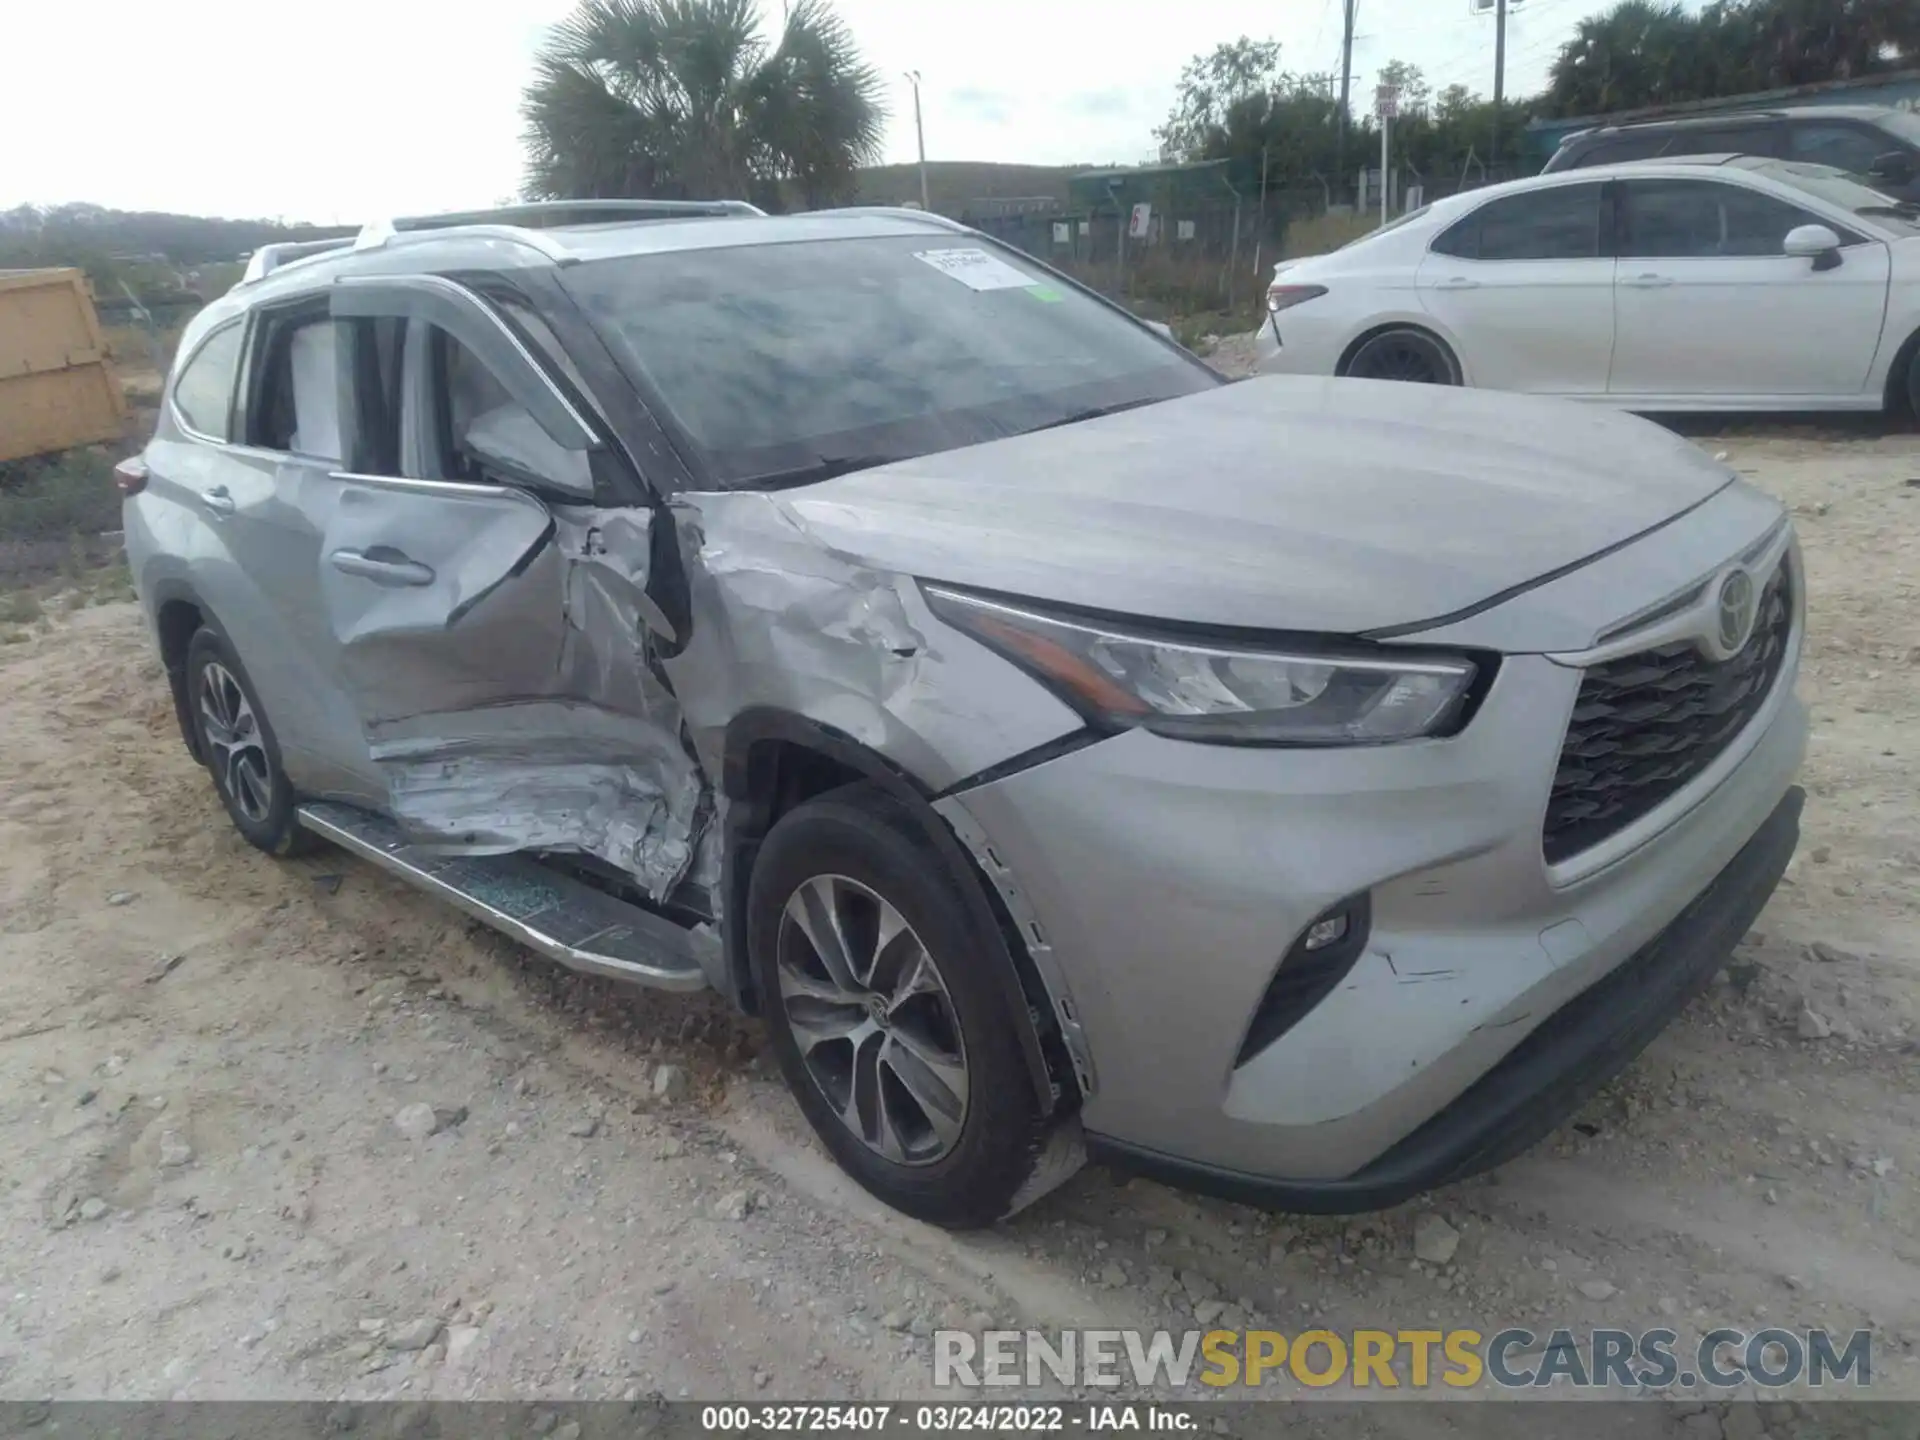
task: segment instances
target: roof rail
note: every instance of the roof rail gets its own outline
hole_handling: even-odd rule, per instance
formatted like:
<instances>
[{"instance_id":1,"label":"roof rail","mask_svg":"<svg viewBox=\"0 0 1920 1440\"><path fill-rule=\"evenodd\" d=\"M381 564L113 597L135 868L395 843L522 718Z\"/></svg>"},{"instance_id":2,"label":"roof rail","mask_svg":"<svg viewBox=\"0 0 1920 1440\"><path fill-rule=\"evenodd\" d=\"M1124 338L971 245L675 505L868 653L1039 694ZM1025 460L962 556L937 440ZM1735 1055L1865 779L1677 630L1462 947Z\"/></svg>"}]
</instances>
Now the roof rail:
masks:
<instances>
[{"instance_id":1,"label":"roof rail","mask_svg":"<svg viewBox=\"0 0 1920 1440\"><path fill-rule=\"evenodd\" d=\"M484 232L490 237L524 244L558 260L566 254L557 244L530 233L552 228L640 220L730 216L763 217L765 212L743 200L692 201L615 199L534 202L492 209L384 219L368 223L354 236L309 241L276 243L260 247L250 259L239 284L251 284L291 262L350 247L357 250L379 248L398 235L459 227Z\"/></svg>"},{"instance_id":2,"label":"roof rail","mask_svg":"<svg viewBox=\"0 0 1920 1440\"><path fill-rule=\"evenodd\" d=\"M345 248L354 243L354 236L295 242L281 242L260 246L250 257L239 284L249 284L261 279L290 262Z\"/></svg>"},{"instance_id":3,"label":"roof rail","mask_svg":"<svg viewBox=\"0 0 1920 1440\"><path fill-rule=\"evenodd\" d=\"M1721 111L1657 115L1598 127L1607 131L1613 131L1678 125L1708 127L1716 123L1742 122L1765 119L1780 119L1788 117L1788 111L1781 109L1752 108Z\"/></svg>"},{"instance_id":4,"label":"roof rail","mask_svg":"<svg viewBox=\"0 0 1920 1440\"><path fill-rule=\"evenodd\" d=\"M848 206L819 209L799 213L807 218L859 218L872 217L910 219L924 221L938 228L964 233L974 233L972 228L963 222L937 212L928 211L917 206Z\"/></svg>"},{"instance_id":5,"label":"roof rail","mask_svg":"<svg viewBox=\"0 0 1920 1440\"><path fill-rule=\"evenodd\" d=\"M639 220L725 216L764 216L764 211L742 200L693 201L616 199L545 201L481 210L397 218L390 222L394 231L416 231L475 225L503 225L533 229Z\"/></svg>"}]
</instances>

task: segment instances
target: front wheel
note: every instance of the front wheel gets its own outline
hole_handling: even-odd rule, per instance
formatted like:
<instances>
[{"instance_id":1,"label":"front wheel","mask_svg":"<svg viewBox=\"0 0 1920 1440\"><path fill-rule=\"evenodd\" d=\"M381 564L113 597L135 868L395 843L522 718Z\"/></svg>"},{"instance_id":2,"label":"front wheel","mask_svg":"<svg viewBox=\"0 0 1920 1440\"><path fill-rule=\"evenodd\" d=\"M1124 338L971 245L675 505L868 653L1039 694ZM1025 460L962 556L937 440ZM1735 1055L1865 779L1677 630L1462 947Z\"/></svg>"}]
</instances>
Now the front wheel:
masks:
<instances>
[{"instance_id":1,"label":"front wheel","mask_svg":"<svg viewBox=\"0 0 1920 1440\"><path fill-rule=\"evenodd\" d=\"M186 666L187 694L199 750L233 825L251 845L282 858L301 853L312 846L312 837L297 824L294 791L283 770L274 733L241 664L223 635L210 628L201 628L190 641Z\"/></svg>"},{"instance_id":2,"label":"front wheel","mask_svg":"<svg viewBox=\"0 0 1920 1440\"><path fill-rule=\"evenodd\" d=\"M874 785L854 785L800 805L776 823L759 850L750 884L748 936L756 986L778 1062L805 1116L844 1170L885 1203L918 1218L957 1229L990 1224L1010 1212L1038 1163L1048 1133L1018 1039L1027 1016L1011 1012L997 967L1010 964L999 939L977 936L958 884L903 805Z\"/></svg>"},{"instance_id":3,"label":"front wheel","mask_svg":"<svg viewBox=\"0 0 1920 1440\"><path fill-rule=\"evenodd\" d=\"M1437 337L1415 328L1395 328L1370 337L1354 352L1343 373L1349 377L1444 385L1459 385L1461 381L1459 370L1450 351Z\"/></svg>"}]
</instances>

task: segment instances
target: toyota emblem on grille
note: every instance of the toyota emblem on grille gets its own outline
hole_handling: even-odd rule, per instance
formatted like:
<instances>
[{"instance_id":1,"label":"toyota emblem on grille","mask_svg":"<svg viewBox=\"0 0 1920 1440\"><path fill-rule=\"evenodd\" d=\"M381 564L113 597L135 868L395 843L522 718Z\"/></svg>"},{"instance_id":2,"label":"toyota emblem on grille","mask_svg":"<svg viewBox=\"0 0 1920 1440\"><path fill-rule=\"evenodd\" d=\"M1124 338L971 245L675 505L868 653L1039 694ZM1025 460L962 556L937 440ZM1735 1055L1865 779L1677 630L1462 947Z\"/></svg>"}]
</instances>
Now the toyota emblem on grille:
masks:
<instances>
[{"instance_id":1,"label":"toyota emblem on grille","mask_svg":"<svg viewBox=\"0 0 1920 1440\"><path fill-rule=\"evenodd\" d=\"M1756 613L1756 589L1751 575L1744 568L1734 568L1725 575L1719 586L1717 600L1716 638L1721 656L1730 658L1743 648L1750 636Z\"/></svg>"}]
</instances>

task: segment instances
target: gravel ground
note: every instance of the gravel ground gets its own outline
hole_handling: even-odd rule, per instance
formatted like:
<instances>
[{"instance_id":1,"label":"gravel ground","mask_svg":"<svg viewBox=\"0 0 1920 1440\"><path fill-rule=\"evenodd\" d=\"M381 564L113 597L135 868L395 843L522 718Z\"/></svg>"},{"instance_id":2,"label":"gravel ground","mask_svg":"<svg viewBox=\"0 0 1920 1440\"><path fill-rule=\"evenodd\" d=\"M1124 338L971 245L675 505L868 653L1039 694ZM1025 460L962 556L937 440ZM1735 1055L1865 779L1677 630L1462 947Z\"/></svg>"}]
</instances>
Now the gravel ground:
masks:
<instances>
[{"instance_id":1,"label":"gravel ground","mask_svg":"<svg viewBox=\"0 0 1920 1440\"><path fill-rule=\"evenodd\" d=\"M708 999L635 993L561 973L341 854L277 863L239 841L177 739L159 670L132 605L52 615L0 663L0 1397L891 1397L929 1395L934 1326L1471 1324L1872 1326L1878 1393L1920 1395L1920 1214L1911 1180L1920 1164L1920 811L1910 759L1920 701L1914 533L1920 522L1920 439L1753 427L1700 439L1795 507L1809 564L1812 630L1802 685L1816 712L1804 841L1789 876L1728 974L1572 1125L1516 1164L1392 1212L1342 1221L1263 1214L1091 1169L1008 1225L953 1237L888 1213L839 1177L761 1057L761 1033Z\"/></svg>"}]
</instances>

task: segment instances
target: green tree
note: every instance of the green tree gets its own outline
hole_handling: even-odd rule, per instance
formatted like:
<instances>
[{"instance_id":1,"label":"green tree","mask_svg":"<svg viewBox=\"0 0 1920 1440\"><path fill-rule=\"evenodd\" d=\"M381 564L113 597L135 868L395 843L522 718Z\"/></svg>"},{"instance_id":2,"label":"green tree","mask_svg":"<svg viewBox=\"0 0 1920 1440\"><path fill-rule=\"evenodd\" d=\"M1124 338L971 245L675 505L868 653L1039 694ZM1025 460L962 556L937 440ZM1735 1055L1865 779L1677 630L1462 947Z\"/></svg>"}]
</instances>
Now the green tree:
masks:
<instances>
[{"instance_id":1,"label":"green tree","mask_svg":"<svg viewBox=\"0 0 1920 1440\"><path fill-rule=\"evenodd\" d=\"M862 60L849 31L824 0L792 0L776 40L763 32L758 0L583 0L570 18L554 28L535 59L535 76L523 99L528 159L526 190L532 198L749 198L777 206L788 193L809 207L851 197L858 167L877 158L885 116L878 73Z\"/></svg>"},{"instance_id":2,"label":"green tree","mask_svg":"<svg viewBox=\"0 0 1920 1440\"><path fill-rule=\"evenodd\" d=\"M1669 0L1625 0L1606 13L1582 20L1554 63L1539 107L1551 114L1583 115L1736 95L1754 91L1857 77L1913 64L1920 59L1920 7L1911 0L1715 0L1693 16Z\"/></svg>"},{"instance_id":3,"label":"green tree","mask_svg":"<svg viewBox=\"0 0 1920 1440\"><path fill-rule=\"evenodd\" d=\"M1232 117L1244 126L1254 116L1264 116L1267 99L1282 87L1279 43L1271 40L1258 41L1243 36L1187 61L1177 82L1175 106L1167 121L1155 131L1164 159L1182 161L1213 157L1208 152L1218 147Z\"/></svg>"}]
</instances>

